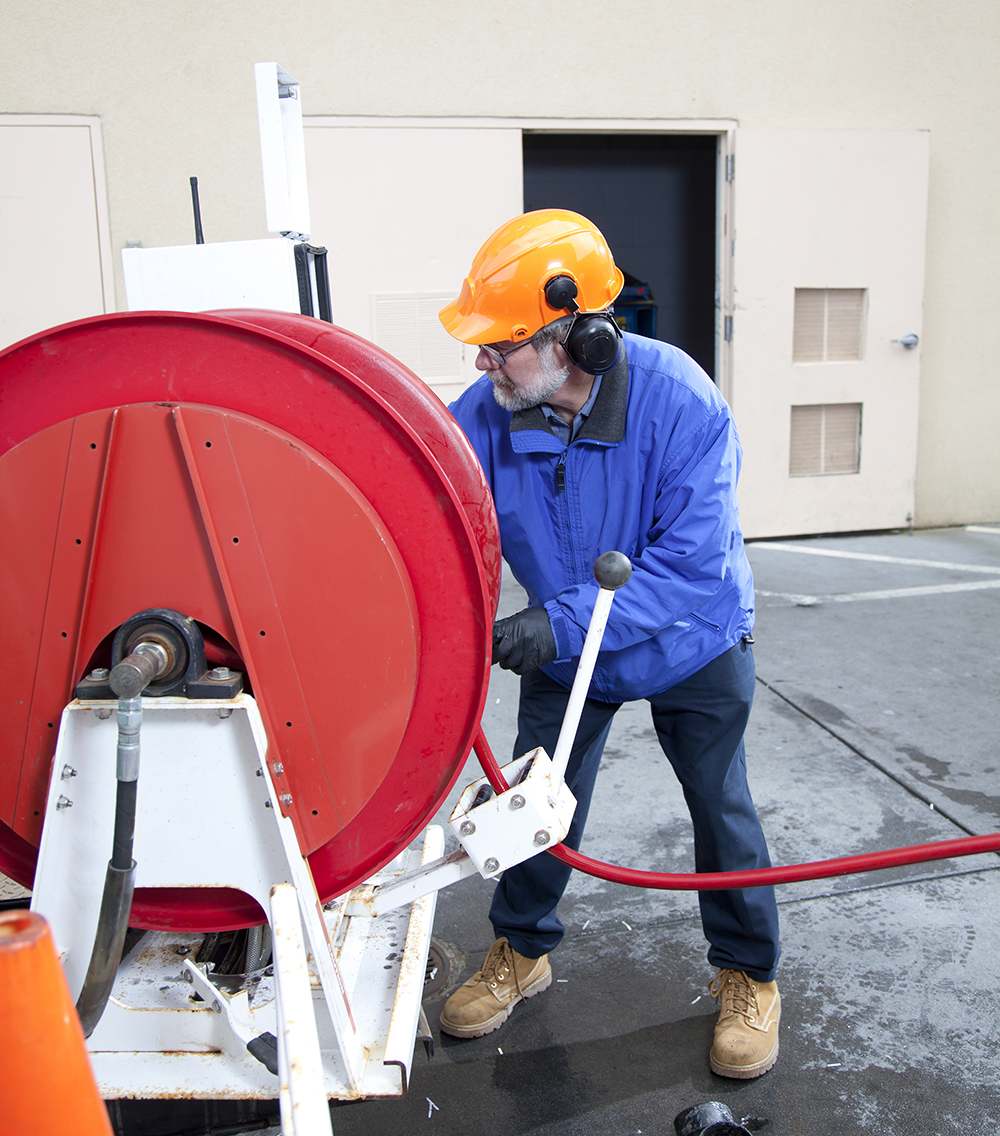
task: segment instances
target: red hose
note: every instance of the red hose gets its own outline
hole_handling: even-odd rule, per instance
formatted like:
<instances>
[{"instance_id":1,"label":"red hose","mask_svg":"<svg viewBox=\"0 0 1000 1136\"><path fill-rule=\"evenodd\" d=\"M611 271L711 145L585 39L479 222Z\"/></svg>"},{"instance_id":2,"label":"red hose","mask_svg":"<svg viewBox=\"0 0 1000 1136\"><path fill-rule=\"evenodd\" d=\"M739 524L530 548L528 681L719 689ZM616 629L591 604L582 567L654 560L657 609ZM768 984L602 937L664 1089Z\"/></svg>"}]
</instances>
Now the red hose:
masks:
<instances>
[{"instance_id":1,"label":"red hose","mask_svg":"<svg viewBox=\"0 0 1000 1136\"><path fill-rule=\"evenodd\" d=\"M825 878L888 868L902 865L990 852L1000 852L1000 832L809 863L732 872L698 873L664 873L636 870L608 864L561 845L547 850L552 856L574 868L602 879L631 886L668 890L716 890L746 888ZM474 750L485 773L495 791L499 793L509 789L481 728L474 741Z\"/></svg>"}]
</instances>

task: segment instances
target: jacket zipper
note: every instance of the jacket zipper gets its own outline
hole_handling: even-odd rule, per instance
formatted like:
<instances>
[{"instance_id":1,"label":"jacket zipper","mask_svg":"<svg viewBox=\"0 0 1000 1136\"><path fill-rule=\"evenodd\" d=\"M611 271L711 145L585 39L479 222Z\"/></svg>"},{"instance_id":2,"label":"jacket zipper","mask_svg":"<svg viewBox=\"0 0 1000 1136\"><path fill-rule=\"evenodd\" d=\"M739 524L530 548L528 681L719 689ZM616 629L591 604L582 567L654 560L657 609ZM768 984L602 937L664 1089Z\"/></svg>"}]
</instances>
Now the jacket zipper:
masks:
<instances>
[{"instance_id":1,"label":"jacket zipper","mask_svg":"<svg viewBox=\"0 0 1000 1136\"><path fill-rule=\"evenodd\" d=\"M697 621L717 632L721 632L721 627L703 618L695 612L691 612L691 617Z\"/></svg>"},{"instance_id":2,"label":"jacket zipper","mask_svg":"<svg viewBox=\"0 0 1000 1136\"><path fill-rule=\"evenodd\" d=\"M568 448L561 456L557 464L555 481L557 497L564 494L563 499L565 511L565 521L571 562L576 569L577 561L577 551L574 536L569 497L566 487L566 468L568 453ZM586 574L583 579L590 578Z\"/></svg>"}]
</instances>

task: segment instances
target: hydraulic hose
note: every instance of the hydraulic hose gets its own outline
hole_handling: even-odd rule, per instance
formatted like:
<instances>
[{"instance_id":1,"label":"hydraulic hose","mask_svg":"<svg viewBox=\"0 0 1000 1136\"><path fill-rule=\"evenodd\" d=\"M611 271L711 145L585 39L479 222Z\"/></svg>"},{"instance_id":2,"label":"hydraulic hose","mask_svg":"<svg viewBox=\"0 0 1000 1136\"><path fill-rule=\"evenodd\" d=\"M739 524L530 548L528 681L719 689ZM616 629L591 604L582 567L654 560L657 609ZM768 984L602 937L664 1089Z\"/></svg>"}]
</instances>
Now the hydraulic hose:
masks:
<instances>
[{"instance_id":1,"label":"hydraulic hose","mask_svg":"<svg viewBox=\"0 0 1000 1136\"><path fill-rule=\"evenodd\" d=\"M85 1037L90 1037L103 1015L121 960L134 890L136 863L133 857L142 716L142 690L172 667L173 660L165 647L157 641L143 641L113 668L109 680L112 689L118 697L117 725L118 729L116 774L117 788L112 855L108 865L94 944L88 969L77 1003L77 1009Z\"/></svg>"},{"instance_id":2,"label":"hydraulic hose","mask_svg":"<svg viewBox=\"0 0 1000 1136\"><path fill-rule=\"evenodd\" d=\"M605 863L568 848L561 844L546 850L548 854L576 869L601 879L630 886L667 890L717 890L740 889L818 879L882 869L903 865L991 852L1000 852L1000 832L981 836L974 836L808 863L731 872L699 873L662 873L630 869ZM484 773L498 794L509 788L480 727L473 747Z\"/></svg>"},{"instance_id":3,"label":"hydraulic hose","mask_svg":"<svg viewBox=\"0 0 1000 1136\"><path fill-rule=\"evenodd\" d=\"M77 1004L84 1036L90 1036L103 1015L120 962L134 889L136 863L132 856L134 838L142 713L141 692L131 697L120 697L118 702L117 791L112 856L107 869L95 940L87 973Z\"/></svg>"}]
</instances>

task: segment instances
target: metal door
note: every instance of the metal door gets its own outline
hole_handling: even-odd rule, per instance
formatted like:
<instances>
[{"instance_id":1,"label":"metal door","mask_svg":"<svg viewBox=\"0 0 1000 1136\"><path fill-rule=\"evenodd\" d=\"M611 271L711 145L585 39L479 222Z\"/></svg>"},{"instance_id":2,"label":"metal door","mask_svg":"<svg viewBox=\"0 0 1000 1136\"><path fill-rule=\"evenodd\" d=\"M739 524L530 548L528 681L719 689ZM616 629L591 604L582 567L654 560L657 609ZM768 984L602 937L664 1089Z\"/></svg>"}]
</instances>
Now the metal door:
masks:
<instances>
[{"instance_id":1,"label":"metal door","mask_svg":"<svg viewBox=\"0 0 1000 1136\"><path fill-rule=\"evenodd\" d=\"M115 303L99 119L79 116L0 115L0 237L4 250L0 268L0 348L50 326L115 309Z\"/></svg>"},{"instance_id":2,"label":"metal door","mask_svg":"<svg viewBox=\"0 0 1000 1136\"><path fill-rule=\"evenodd\" d=\"M929 134L925 131L739 129L735 133L732 354L732 400L746 454L739 495L745 533L754 537L901 527L914 514L920 351L892 341L921 333L928 175Z\"/></svg>"}]
</instances>

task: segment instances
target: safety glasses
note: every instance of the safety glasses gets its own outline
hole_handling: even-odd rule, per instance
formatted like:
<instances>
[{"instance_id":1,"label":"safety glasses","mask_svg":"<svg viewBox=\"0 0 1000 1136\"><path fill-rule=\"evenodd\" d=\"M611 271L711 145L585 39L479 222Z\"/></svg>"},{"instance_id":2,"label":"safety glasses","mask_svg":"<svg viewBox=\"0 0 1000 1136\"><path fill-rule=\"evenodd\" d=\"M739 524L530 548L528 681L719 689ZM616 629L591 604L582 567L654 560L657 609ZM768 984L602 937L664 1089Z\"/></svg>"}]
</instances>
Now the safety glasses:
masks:
<instances>
[{"instance_id":1,"label":"safety glasses","mask_svg":"<svg viewBox=\"0 0 1000 1136\"><path fill-rule=\"evenodd\" d=\"M486 351L492 360L499 365L503 365L509 357L517 351L533 342L534 337L530 337L506 351L501 351L495 346L488 344L480 344L481 349Z\"/></svg>"}]
</instances>

